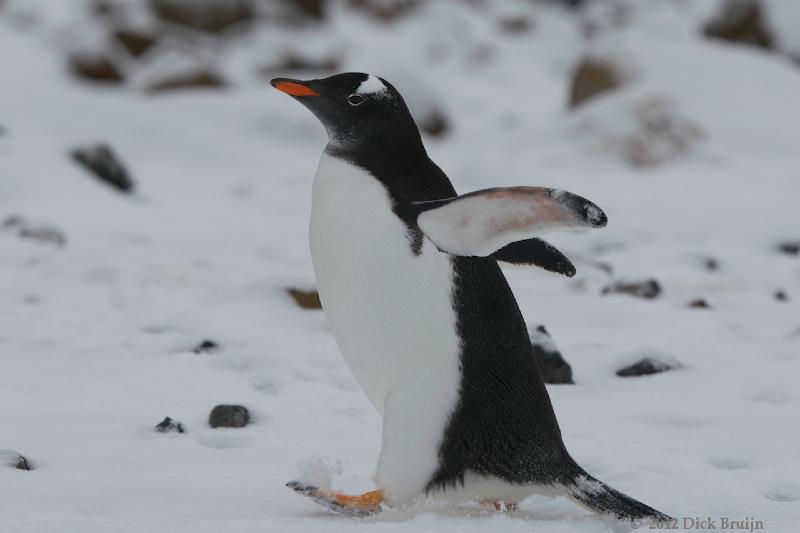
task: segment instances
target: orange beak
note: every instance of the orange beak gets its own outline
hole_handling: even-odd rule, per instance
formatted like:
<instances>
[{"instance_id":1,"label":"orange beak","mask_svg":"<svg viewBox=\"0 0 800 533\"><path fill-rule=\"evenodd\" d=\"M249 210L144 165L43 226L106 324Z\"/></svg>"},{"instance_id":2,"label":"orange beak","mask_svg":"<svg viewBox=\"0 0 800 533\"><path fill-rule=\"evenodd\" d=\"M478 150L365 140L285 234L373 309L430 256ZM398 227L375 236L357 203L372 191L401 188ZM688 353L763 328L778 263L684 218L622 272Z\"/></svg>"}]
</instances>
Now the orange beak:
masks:
<instances>
[{"instance_id":1,"label":"orange beak","mask_svg":"<svg viewBox=\"0 0 800 533\"><path fill-rule=\"evenodd\" d=\"M282 92L294 96L319 96L319 93L307 86L293 81L287 81L283 79L277 78L270 82L273 87Z\"/></svg>"}]
</instances>

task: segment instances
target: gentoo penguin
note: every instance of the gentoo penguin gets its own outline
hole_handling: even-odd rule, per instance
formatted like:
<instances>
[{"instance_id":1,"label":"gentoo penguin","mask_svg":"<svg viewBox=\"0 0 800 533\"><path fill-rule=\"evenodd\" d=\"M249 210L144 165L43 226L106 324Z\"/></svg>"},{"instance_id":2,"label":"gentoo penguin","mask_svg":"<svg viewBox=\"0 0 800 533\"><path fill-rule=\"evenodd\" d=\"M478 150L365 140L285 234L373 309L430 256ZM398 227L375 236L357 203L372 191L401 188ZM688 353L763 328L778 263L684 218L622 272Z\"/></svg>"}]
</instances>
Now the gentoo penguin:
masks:
<instances>
[{"instance_id":1,"label":"gentoo penguin","mask_svg":"<svg viewBox=\"0 0 800 533\"><path fill-rule=\"evenodd\" d=\"M326 128L329 140L321 157L313 186L310 247L321 302L339 348L356 379L383 420L382 444L375 476L376 490L353 496L293 481L287 486L340 513L359 516L377 512L384 506L404 506L428 496L453 502L478 501L510 506L533 494L565 494L590 509L628 519L668 517L593 478L574 461L566 450L549 398L532 352L526 324L497 262L534 265L572 277L576 269L562 253L537 237L551 229L603 227L607 221L604 212L589 200L565 191L538 187L490 188L458 196L446 174L429 159L414 121L397 89L381 78L361 73L347 73L316 80L272 79L272 86L306 106Z\"/></svg>"}]
</instances>

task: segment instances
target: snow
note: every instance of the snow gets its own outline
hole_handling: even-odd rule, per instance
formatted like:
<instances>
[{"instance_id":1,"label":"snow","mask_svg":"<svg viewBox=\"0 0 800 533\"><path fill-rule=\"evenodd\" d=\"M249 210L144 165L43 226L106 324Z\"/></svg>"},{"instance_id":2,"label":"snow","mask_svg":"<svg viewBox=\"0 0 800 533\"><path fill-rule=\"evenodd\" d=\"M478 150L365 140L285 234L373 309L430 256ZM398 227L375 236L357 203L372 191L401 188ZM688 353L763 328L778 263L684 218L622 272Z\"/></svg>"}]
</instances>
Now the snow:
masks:
<instances>
[{"instance_id":1,"label":"snow","mask_svg":"<svg viewBox=\"0 0 800 533\"><path fill-rule=\"evenodd\" d=\"M0 127L0 225L10 214L65 233L65 247L20 237L15 229L0 228L0 448L23 454L35 470L0 469L0 530L18 533L49 531L251 532L430 531L625 531L625 526L592 516L564 498L534 497L510 514L429 506L389 510L366 521L337 517L283 487L296 477L350 491L369 491L380 445L381 421L345 367L322 313L298 309L283 289L315 285L307 243L312 178L326 135L312 115L254 75L255 68L276 58L287 42L298 52L345 51L344 71L374 72L396 86L409 103L435 101L453 123L447 136L425 140L430 153L463 193L488 187L518 185L557 187L594 200L608 214L609 227L577 235L561 234L549 240L575 262L579 274L571 280L542 272L507 272L527 321L544 324L573 369L576 385L549 387L567 448L590 475L674 517L704 516L762 520L769 532L795 532L800 502L800 470L797 377L800 371L800 261L775 249L779 241L800 238L797 211L800 159L800 69L783 55L702 38L698 31L713 2L632 2L626 23L595 10L577 19L557 8L519 3L534 21L528 34L503 34L492 7L438 1L389 26L335 7L330 23L305 28L269 26L218 51L230 89L217 92L182 92L150 98L135 89L92 88L69 77L63 55L76 35L94 35L81 1L6 0L0 8ZM673 111L701 129L704 138L655 166L633 167L617 149L619 137L635 130L620 112L651 96L667 98ZM573 112L565 110L569 71L586 51L612 55L632 69L628 85ZM68 157L69 149L99 141L110 143L136 179L136 195L121 195L91 177ZM682 362L683 370L623 380L613 375L621 359L634 352L666 354ZM653 276L665 291L654 301L598 294L610 280ZM255 420L245 429L209 429L206 416L219 403L245 404ZM159 434L151 429L167 415L186 424L187 434ZM781 29L798 16L796 1L776 6ZM595 17L600 33L587 42L576 21ZM221 344L215 353L194 354L191 348L207 337ZM689 309L687 303L700 295L715 303L712 310ZM798 26L781 30L788 48ZM702 266L709 256L721 264L713 273ZM772 299L777 288L788 292L787 303ZM595 266L599 260L615 268L612 276ZM591 137L578 135L589 118Z\"/></svg>"}]
</instances>

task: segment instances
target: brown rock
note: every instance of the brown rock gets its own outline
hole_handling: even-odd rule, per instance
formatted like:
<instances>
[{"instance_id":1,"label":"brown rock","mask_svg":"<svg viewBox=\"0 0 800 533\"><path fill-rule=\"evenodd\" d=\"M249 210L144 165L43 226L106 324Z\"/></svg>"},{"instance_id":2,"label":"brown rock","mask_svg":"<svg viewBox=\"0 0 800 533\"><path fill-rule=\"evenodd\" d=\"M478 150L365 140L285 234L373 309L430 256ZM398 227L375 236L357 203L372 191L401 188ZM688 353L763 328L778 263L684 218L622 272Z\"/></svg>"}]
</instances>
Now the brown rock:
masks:
<instances>
[{"instance_id":1,"label":"brown rock","mask_svg":"<svg viewBox=\"0 0 800 533\"><path fill-rule=\"evenodd\" d=\"M424 132L433 137L440 137L447 133L449 129L449 123L445 115L438 109L434 109L421 119L418 124L419 129Z\"/></svg>"},{"instance_id":2,"label":"brown rock","mask_svg":"<svg viewBox=\"0 0 800 533\"><path fill-rule=\"evenodd\" d=\"M83 53L71 57L69 61L70 70L78 77L95 83L118 84L124 81L124 74L116 66L109 57L99 53L95 54Z\"/></svg>"},{"instance_id":3,"label":"brown rock","mask_svg":"<svg viewBox=\"0 0 800 533\"><path fill-rule=\"evenodd\" d=\"M577 107L591 98L614 89L622 84L622 80L620 74L612 64L604 60L593 58L584 58L574 71L570 89L569 104L571 108Z\"/></svg>"},{"instance_id":4,"label":"brown rock","mask_svg":"<svg viewBox=\"0 0 800 533\"><path fill-rule=\"evenodd\" d=\"M227 82L220 76L213 71L200 69L195 71L167 76L160 80L153 83L146 88L146 91L154 94L178 90L195 89L221 89L227 87Z\"/></svg>"},{"instance_id":5,"label":"brown rock","mask_svg":"<svg viewBox=\"0 0 800 533\"><path fill-rule=\"evenodd\" d=\"M153 13L163 21L210 33L221 33L237 25L253 21L257 15L254 0L150 0L149 4Z\"/></svg>"},{"instance_id":6,"label":"brown rock","mask_svg":"<svg viewBox=\"0 0 800 533\"><path fill-rule=\"evenodd\" d=\"M722 4L721 9L714 18L705 25L703 32L707 37L734 42L747 44L766 49L772 49L776 43L767 22L766 9L760 0L728 0Z\"/></svg>"},{"instance_id":7,"label":"brown rock","mask_svg":"<svg viewBox=\"0 0 800 533\"><path fill-rule=\"evenodd\" d=\"M407 15L423 2L420 0L350 0L349 5L353 8L363 12L380 22L387 23L395 22L402 17Z\"/></svg>"},{"instance_id":8,"label":"brown rock","mask_svg":"<svg viewBox=\"0 0 800 533\"><path fill-rule=\"evenodd\" d=\"M142 55L158 42L158 37L154 34L143 30L133 29L118 29L113 33L113 37L134 57L138 57Z\"/></svg>"},{"instance_id":9,"label":"brown rock","mask_svg":"<svg viewBox=\"0 0 800 533\"><path fill-rule=\"evenodd\" d=\"M711 309L711 305L706 300L702 298L698 298L693 300L689 302L688 307L695 309Z\"/></svg>"},{"instance_id":10,"label":"brown rock","mask_svg":"<svg viewBox=\"0 0 800 533\"><path fill-rule=\"evenodd\" d=\"M298 306L304 309L309 309L313 310L322 309L321 301L317 290L307 290L309 291L293 288L288 288L287 292L292 298Z\"/></svg>"}]
</instances>

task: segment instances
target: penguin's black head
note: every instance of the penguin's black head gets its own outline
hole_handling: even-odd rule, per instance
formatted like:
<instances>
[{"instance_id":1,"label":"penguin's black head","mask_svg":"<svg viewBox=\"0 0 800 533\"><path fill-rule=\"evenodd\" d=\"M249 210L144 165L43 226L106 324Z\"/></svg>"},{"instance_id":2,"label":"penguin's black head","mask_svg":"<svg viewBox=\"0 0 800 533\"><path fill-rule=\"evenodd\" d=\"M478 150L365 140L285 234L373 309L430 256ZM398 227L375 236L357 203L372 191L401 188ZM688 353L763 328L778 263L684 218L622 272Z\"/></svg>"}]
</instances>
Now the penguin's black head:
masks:
<instances>
[{"instance_id":1,"label":"penguin's black head","mask_svg":"<svg viewBox=\"0 0 800 533\"><path fill-rule=\"evenodd\" d=\"M310 110L322 123L328 134L330 147L338 151L403 151L423 149L419 133L403 99L393 86L381 78L363 73L343 73L326 78L306 81L283 78L271 79L271 85L280 91L290 95Z\"/></svg>"}]
</instances>

